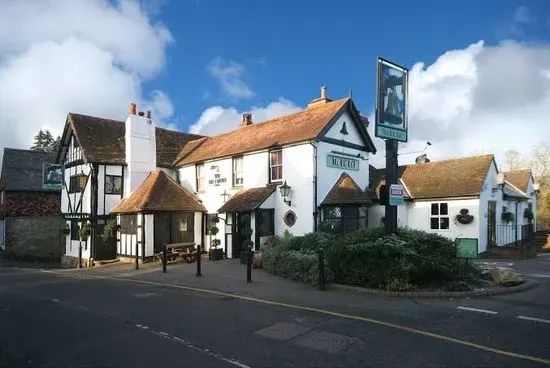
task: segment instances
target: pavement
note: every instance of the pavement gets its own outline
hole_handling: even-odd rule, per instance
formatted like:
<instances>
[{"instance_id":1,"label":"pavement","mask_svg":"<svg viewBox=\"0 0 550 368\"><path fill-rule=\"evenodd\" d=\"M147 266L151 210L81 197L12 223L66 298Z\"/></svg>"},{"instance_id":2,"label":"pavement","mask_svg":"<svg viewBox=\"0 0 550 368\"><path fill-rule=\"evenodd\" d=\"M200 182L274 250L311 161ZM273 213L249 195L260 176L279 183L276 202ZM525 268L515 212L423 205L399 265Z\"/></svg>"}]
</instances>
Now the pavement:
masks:
<instances>
[{"instance_id":1,"label":"pavement","mask_svg":"<svg viewBox=\"0 0 550 368\"><path fill-rule=\"evenodd\" d=\"M86 270L63 270L32 264L0 262L0 367L329 367L421 367L432 366L533 367L550 365L550 276L550 257L542 256L535 259L510 262L526 277L535 278L541 283L537 288L521 293L472 299L412 300L391 299L351 293L323 291L276 277L259 270L253 270L253 283L246 283L246 267L233 260L202 263L202 277L197 277L195 264L168 265L168 273L162 273L158 264L143 265L139 271L132 265L113 265ZM483 260L488 267L502 265L502 261Z\"/></svg>"}]
</instances>

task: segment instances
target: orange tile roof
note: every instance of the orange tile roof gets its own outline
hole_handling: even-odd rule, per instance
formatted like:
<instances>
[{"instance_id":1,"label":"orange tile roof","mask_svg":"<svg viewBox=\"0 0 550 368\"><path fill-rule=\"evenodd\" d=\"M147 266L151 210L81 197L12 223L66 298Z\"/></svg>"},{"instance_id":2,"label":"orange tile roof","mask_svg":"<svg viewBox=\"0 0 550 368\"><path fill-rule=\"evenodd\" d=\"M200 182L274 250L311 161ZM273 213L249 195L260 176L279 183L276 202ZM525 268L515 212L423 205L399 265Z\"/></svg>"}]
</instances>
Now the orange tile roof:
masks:
<instances>
[{"instance_id":1,"label":"orange tile roof","mask_svg":"<svg viewBox=\"0 0 550 368\"><path fill-rule=\"evenodd\" d=\"M162 211L179 212L183 211L188 212L206 212L205 208L193 194L178 184L163 171L156 171L150 173L141 185L128 197L122 200L111 212L116 213L161 212Z\"/></svg>"},{"instance_id":2,"label":"orange tile roof","mask_svg":"<svg viewBox=\"0 0 550 368\"><path fill-rule=\"evenodd\" d=\"M268 186L254 188L244 189L238 192L223 205L218 211L219 213L232 212L242 212L254 210L260 206L276 189L276 185L266 185Z\"/></svg>"},{"instance_id":3,"label":"orange tile roof","mask_svg":"<svg viewBox=\"0 0 550 368\"><path fill-rule=\"evenodd\" d=\"M467 157L402 166L399 167L400 177L404 183L412 199L423 199L453 197L472 196L478 196L481 191L490 166L494 161L494 155L487 155ZM385 176L384 169L376 169L377 173L372 176L378 176L376 183L370 183L372 190L377 191L379 187L385 180Z\"/></svg>"},{"instance_id":4,"label":"orange tile roof","mask_svg":"<svg viewBox=\"0 0 550 368\"><path fill-rule=\"evenodd\" d=\"M508 172L505 172L505 180L507 181L517 188L526 193L528 191L528 187L529 179L531 178L532 174L530 169L523 169L525 170L520 170Z\"/></svg>"},{"instance_id":5,"label":"orange tile roof","mask_svg":"<svg viewBox=\"0 0 550 368\"><path fill-rule=\"evenodd\" d=\"M227 133L200 139L189 143L178 156L174 163L181 166L198 162L205 160L230 156L277 146L315 139L339 111L352 101L348 97L337 100L320 104L295 113L284 116L262 123L255 123L237 128Z\"/></svg>"},{"instance_id":6,"label":"orange tile roof","mask_svg":"<svg viewBox=\"0 0 550 368\"><path fill-rule=\"evenodd\" d=\"M357 204L364 203L362 204L370 203L370 201L367 197L366 194L348 174L342 173L340 177L325 197L321 204L324 205Z\"/></svg>"}]
</instances>

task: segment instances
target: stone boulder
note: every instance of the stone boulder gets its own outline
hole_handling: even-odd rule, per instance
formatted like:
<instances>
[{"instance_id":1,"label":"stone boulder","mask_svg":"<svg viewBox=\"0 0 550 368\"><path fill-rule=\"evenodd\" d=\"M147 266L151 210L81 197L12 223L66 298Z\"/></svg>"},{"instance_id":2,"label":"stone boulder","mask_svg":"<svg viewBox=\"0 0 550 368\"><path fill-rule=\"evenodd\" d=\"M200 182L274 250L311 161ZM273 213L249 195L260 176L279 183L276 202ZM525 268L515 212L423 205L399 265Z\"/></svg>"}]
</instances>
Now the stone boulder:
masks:
<instances>
[{"instance_id":1,"label":"stone boulder","mask_svg":"<svg viewBox=\"0 0 550 368\"><path fill-rule=\"evenodd\" d=\"M514 286L523 283L523 280L519 274L511 268L507 267L494 267L490 272L494 282L500 285L505 286Z\"/></svg>"},{"instance_id":2,"label":"stone boulder","mask_svg":"<svg viewBox=\"0 0 550 368\"><path fill-rule=\"evenodd\" d=\"M262 255L260 251L257 251L253 253L252 266L254 269L258 269L261 268L261 257Z\"/></svg>"}]
</instances>

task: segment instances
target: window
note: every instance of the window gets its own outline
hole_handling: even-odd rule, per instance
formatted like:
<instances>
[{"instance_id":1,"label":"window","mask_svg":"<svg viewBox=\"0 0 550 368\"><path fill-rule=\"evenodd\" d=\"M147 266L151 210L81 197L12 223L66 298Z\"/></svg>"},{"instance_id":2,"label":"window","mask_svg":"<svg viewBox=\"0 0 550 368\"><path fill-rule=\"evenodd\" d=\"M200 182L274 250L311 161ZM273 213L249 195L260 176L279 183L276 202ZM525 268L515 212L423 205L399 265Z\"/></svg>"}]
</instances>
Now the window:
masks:
<instances>
[{"instance_id":1,"label":"window","mask_svg":"<svg viewBox=\"0 0 550 368\"><path fill-rule=\"evenodd\" d=\"M80 192L86 187L87 180L87 176L84 174L79 174L70 177L69 188L69 193L73 193Z\"/></svg>"},{"instance_id":2,"label":"window","mask_svg":"<svg viewBox=\"0 0 550 368\"><path fill-rule=\"evenodd\" d=\"M200 192L205 190L205 185L204 168L204 164L200 164L196 165L196 192Z\"/></svg>"},{"instance_id":3,"label":"window","mask_svg":"<svg viewBox=\"0 0 550 368\"><path fill-rule=\"evenodd\" d=\"M106 175L105 178L105 194L115 194L119 195L122 194L122 177L120 176Z\"/></svg>"},{"instance_id":4,"label":"window","mask_svg":"<svg viewBox=\"0 0 550 368\"><path fill-rule=\"evenodd\" d=\"M135 215L121 215L120 218L120 233L123 234L137 234L137 216Z\"/></svg>"},{"instance_id":5,"label":"window","mask_svg":"<svg viewBox=\"0 0 550 368\"><path fill-rule=\"evenodd\" d=\"M432 203L431 206L430 229L435 230L442 230L449 229L448 203Z\"/></svg>"},{"instance_id":6,"label":"window","mask_svg":"<svg viewBox=\"0 0 550 368\"><path fill-rule=\"evenodd\" d=\"M283 177L283 169L282 154L282 150L277 150L279 151L271 151L270 154L270 182L279 181L281 181Z\"/></svg>"},{"instance_id":7,"label":"window","mask_svg":"<svg viewBox=\"0 0 550 368\"><path fill-rule=\"evenodd\" d=\"M265 236L274 235L274 209L261 209L257 212L258 220L257 224L258 228L257 230L259 236Z\"/></svg>"},{"instance_id":8,"label":"window","mask_svg":"<svg viewBox=\"0 0 550 368\"><path fill-rule=\"evenodd\" d=\"M234 187L243 185L243 157L241 156L239 157L233 157L233 180L232 184Z\"/></svg>"},{"instance_id":9,"label":"window","mask_svg":"<svg viewBox=\"0 0 550 368\"><path fill-rule=\"evenodd\" d=\"M217 217L219 215L215 214L207 214L206 216L205 233L206 235L210 235L211 233L210 229L214 223L212 220L212 219ZM219 229L219 226L218 227Z\"/></svg>"},{"instance_id":10,"label":"window","mask_svg":"<svg viewBox=\"0 0 550 368\"><path fill-rule=\"evenodd\" d=\"M80 227L78 223L78 221L71 221L71 240L80 240Z\"/></svg>"}]
</instances>

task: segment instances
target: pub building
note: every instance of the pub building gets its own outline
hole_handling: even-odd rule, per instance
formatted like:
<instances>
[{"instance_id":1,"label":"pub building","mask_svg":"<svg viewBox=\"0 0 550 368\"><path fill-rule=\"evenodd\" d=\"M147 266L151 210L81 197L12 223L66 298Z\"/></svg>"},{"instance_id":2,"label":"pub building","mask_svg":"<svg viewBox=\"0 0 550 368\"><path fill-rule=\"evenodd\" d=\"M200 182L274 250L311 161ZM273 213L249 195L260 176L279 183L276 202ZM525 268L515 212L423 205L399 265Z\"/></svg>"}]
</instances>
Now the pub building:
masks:
<instances>
[{"instance_id":1,"label":"pub building","mask_svg":"<svg viewBox=\"0 0 550 368\"><path fill-rule=\"evenodd\" d=\"M232 131L213 136L201 136L158 128L150 113L137 112L136 104L130 104L130 113L125 122L69 113L57 158L64 171L65 184L63 188L61 208L70 230L66 240L65 264L72 267L79 261L85 266L92 264L91 260L135 258L136 252L140 260L150 259L166 243L186 242L197 244L207 251L214 239L227 258L239 257L243 250L241 230L243 226L251 227L253 248L259 251L271 235L283 236L287 231L294 235L302 235L316 230L321 222L327 223L334 231L343 233L367 226L367 207L371 204L365 191L369 184L369 155L376 150L367 130L368 120L360 115L351 98L333 100L326 97L326 88L322 87L320 97L313 100L301 111L264 122L254 122L252 114L246 113ZM114 237L105 236L103 229L117 217ZM215 217L219 231L216 235L210 232Z\"/></svg>"}]
</instances>

